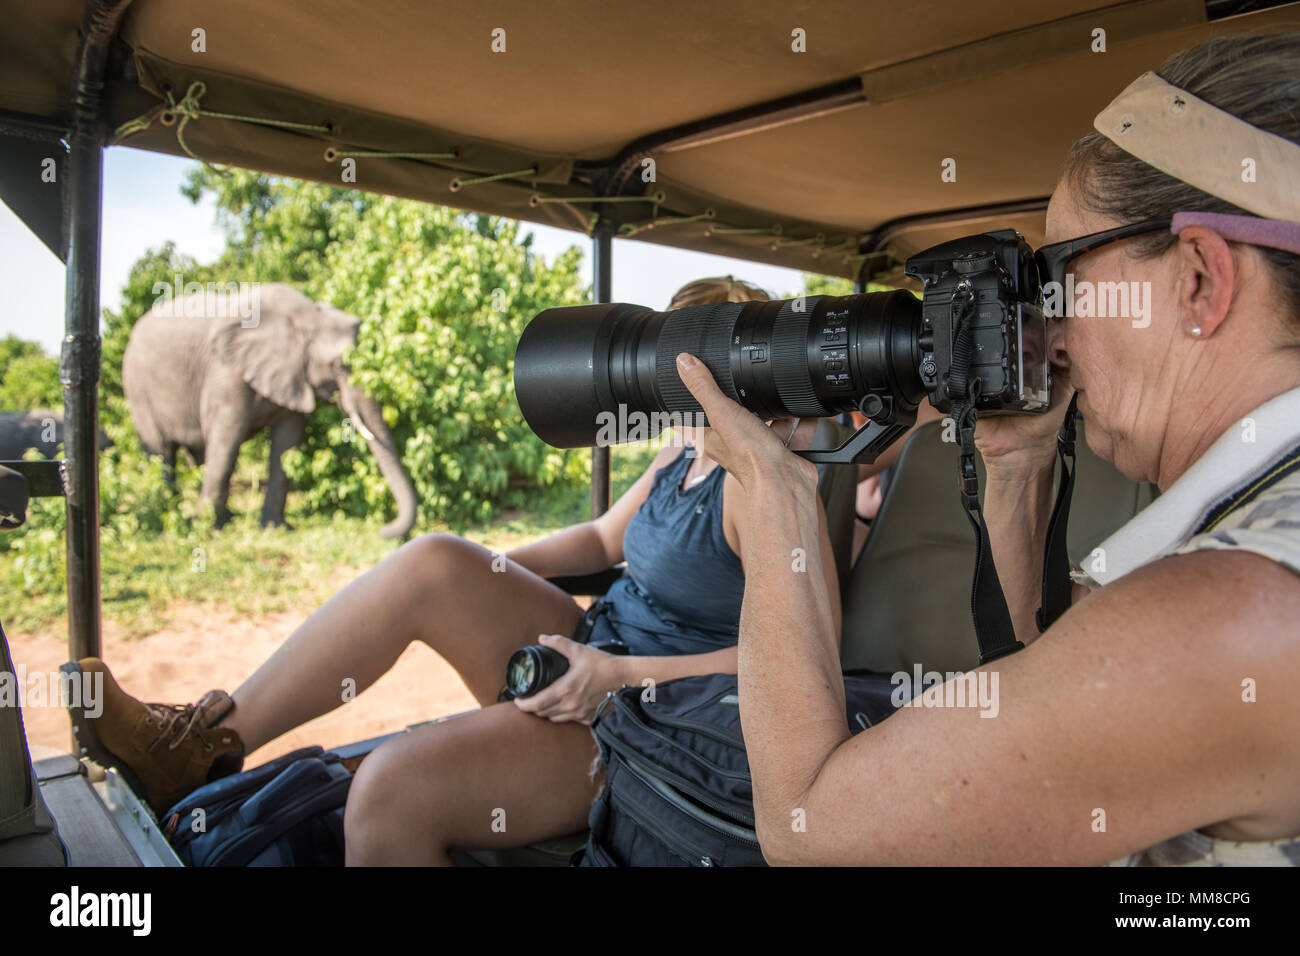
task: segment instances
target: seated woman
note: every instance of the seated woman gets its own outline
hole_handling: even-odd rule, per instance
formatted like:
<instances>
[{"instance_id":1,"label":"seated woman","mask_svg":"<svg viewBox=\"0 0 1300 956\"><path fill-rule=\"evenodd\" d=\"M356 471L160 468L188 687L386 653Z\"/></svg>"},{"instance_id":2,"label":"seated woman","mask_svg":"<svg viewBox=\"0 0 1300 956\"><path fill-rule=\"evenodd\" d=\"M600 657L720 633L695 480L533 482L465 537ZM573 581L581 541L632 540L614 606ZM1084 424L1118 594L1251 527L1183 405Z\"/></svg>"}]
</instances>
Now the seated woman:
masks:
<instances>
[{"instance_id":1,"label":"seated woman","mask_svg":"<svg viewBox=\"0 0 1300 956\"><path fill-rule=\"evenodd\" d=\"M1047 212L1046 278L1143 283L1153 300L1142 318L1067 317L1049 327L1056 366L1054 414L981 419L975 436L987 467L986 512L999 574L1023 650L986 666L999 674L1000 707L992 720L975 707L908 707L852 739L845 721L835 617L815 582L762 557L813 539L818 527L813 471L749 414L720 394L704 366L683 355L681 376L711 418L703 448L745 489L748 530L742 537L747 582L739 647L740 708L753 776L758 835L772 862L834 864L1247 864L1300 863L1300 494L1300 193L1300 32L1266 36L1224 36L1180 53L1120 95L1073 150ZM1163 495L1101 546L1105 556L1076 577L1075 604L1041 636L1034 623L1053 484L1056 431L1072 390L1077 393L1091 447L1133 479L1157 483ZM1258 181L1241 180L1241 156L1260 161ZM801 808L807 827L791 830L791 808Z\"/></svg>"},{"instance_id":2,"label":"seated woman","mask_svg":"<svg viewBox=\"0 0 1300 956\"><path fill-rule=\"evenodd\" d=\"M597 752L587 724L608 690L699 673L735 672L738 623L745 569L739 558L748 526L744 492L710 457L676 445L663 448L648 469L605 515L501 556L457 536L428 535L402 546L312 614L233 695L211 690L197 705L148 705L124 694L98 658L79 661L82 672L104 672L105 698L102 716L73 711L79 741L93 759L128 770L157 814L207 781L238 769L244 754L341 704L347 679L360 692L384 674L412 641L423 641L453 665L483 709L444 723L422 727L382 745L364 760L351 787L345 821L348 863L370 864L448 863L449 846L507 848L582 829L602 779L591 774ZM606 597L591 640L620 639L632 656L613 655L567 638L584 619L583 609L547 577L594 573L626 559L629 569ZM538 641L568 658L568 671L532 697L497 704L510 654ZM765 297L757 288L726 278L694 282L675 297L671 307ZM816 548L838 622L837 583L823 520ZM777 440L806 441L812 431L785 422Z\"/></svg>"}]
</instances>

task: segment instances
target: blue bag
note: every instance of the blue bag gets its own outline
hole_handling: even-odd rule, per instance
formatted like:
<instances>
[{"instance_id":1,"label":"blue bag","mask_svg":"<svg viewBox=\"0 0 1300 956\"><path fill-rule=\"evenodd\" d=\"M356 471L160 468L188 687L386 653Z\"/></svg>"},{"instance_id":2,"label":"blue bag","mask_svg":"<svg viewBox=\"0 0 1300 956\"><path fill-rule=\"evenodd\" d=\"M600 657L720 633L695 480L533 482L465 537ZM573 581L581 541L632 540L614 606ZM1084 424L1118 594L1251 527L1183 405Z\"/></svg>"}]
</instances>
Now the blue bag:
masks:
<instances>
[{"instance_id":1,"label":"blue bag","mask_svg":"<svg viewBox=\"0 0 1300 956\"><path fill-rule=\"evenodd\" d=\"M681 678L648 689L630 685L608 696L597 711L592 727L607 772L604 787L589 815L590 839L572 860L580 866L766 866L755 832L750 772L741 729L736 676L716 674ZM895 686L888 675L858 674L845 676L847 715L854 734L893 714Z\"/></svg>"},{"instance_id":2,"label":"blue bag","mask_svg":"<svg viewBox=\"0 0 1300 956\"><path fill-rule=\"evenodd\" d=\"M338 754L313 745L287 754L254 769L222 778L197 789L171 808L162 818L164 834L186 866L342 866L344 861L343 813L353 774Z\"/></svg>"}]
</instances>

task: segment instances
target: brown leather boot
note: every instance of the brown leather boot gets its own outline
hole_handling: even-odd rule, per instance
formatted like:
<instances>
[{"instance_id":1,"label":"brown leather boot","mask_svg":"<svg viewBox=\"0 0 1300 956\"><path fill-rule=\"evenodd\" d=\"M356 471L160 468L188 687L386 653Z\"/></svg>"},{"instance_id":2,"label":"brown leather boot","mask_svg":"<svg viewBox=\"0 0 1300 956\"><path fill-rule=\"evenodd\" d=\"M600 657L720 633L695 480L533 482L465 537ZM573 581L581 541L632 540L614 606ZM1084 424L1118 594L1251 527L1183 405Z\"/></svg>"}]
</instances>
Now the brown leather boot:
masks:
<instances>
[{"instance_id":1,"label":"brown leather boot","mask_svg":"<svg viewBox=\"0 0 1300 956\"><path fill-rule=\"evenodd\" d=\"M237 732L218 725L234 708L234 701L222 690L209 691L194 705L146 704L124 693L101 659L91 657L63 665L61 670L90 690L81 695L80 707L70 707L74 735L83 756L119 771L134 790L159 816L186 795L208 782L241 769L245 750ZM96 686L102 673L102 691ZM103 710L96 717L91 710Z\"/></svg>"}]
</instances>

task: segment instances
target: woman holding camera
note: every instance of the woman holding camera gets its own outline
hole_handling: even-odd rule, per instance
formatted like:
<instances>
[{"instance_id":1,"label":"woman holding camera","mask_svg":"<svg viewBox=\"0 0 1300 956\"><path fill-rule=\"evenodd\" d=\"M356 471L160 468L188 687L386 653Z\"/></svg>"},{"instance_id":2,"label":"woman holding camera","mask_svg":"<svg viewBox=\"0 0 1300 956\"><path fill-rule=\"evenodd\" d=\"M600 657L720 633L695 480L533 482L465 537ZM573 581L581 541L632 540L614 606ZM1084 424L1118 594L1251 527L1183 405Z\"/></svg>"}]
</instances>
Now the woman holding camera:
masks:
<instances>
[{"instance_id":1,"label":"woman holding camera","mask_svg":"<svg viewBox=\"0 0 1300 956\"><path fill-rule=\"evenodd\" d=\"M717 389L703 364L682 355L678 368L713 424L703 446L746 491L746 595L738 655L741 713L753 776L759 838L770 862L803 864L1251 864L1300 862L1300 509L1300 189L1300 34L1221 37L1180 53L1127 89L1074 147L1048 209L1043 278L1147 283L1153 299L1149 322L1066 317L1049 325L1055 375L1052 415L983 418L975 436L988 470L985 511L1001 582L1023 650L986 666L999 672L1001 705L994 720L972 707L904 708L881 725L851 738L844 719L837 625L814 574L800 577L764 557L815 539L818 526L814 470ZM1077 393L1091 447L1133 479L1156 483L1163 496L1101 546L1106 560L1076 574L1073 606L1041 636L1034 623L1053 488L1055 437L1071 393ZM1259 181L1242 181L1242 156L1259 162ZM802 808L807 828L791 831L791 809Z\"/></svg>"},{"instance_id":2,"label":"woman holding camera","mask_svg":"<svg viewBox=\"0 0 1300 956\"><path fill-rule=\"evenodd\" d=\"M343 688L362 691L385 673L412 642L421 640L451 663L484 709L411 732L382 745L364 759L350 788L345 827L349 864L447 863L449 847L508 848L582 829L601 780L591 772L597 753L587 724L608 690L695 674L735 672L737 631L744 581L745 493L714 461L673 441L606 514L502 555L452 535L428 535L407 543L341 591L305 621L233 695L211 690L197 705L144 704L124 693L98 658L78 662L83 673L104 673L103 715L73 711L79 741L93 759L125 770L157 814L211 779L239 770L243 755L343 703ZM566 673L532 696L497 703L511 653L539 642L567 658ZM595 621L548 577L600 572L626 559L629 571L612 587ZM760 289L728 277L694 281L676 295L670 307L768 298ZM837 581L823 519L813 547L825 577L816 587L830 600L836 642L839 626ZM807 446L814 422L794 433L795 422L774 423L778 445ZM568 638L581 623L591 644L621 642L628 654L611 653Z\"/></svg>"}]
</instances>

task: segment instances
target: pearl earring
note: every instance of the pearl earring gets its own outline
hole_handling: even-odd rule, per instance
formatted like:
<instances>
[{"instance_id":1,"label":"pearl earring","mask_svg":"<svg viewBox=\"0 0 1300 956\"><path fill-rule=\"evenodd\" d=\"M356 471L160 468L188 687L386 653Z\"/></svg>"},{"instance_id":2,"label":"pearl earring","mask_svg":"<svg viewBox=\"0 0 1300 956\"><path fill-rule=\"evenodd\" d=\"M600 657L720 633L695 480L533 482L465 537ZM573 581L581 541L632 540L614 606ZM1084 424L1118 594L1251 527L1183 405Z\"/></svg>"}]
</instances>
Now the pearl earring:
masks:
<instances>
[{"instance_id":1,"label":"pearl earring","mask_svg":"<svg viewBox=\"0 0 1300 956\"><path fill-rule=\"evenodd\" d=\"M1200 326L1193 326L1190 330L1192 335L1195 337L1200 337L1202 334L1202 330Z\"/></svg>"}]
</instances>

